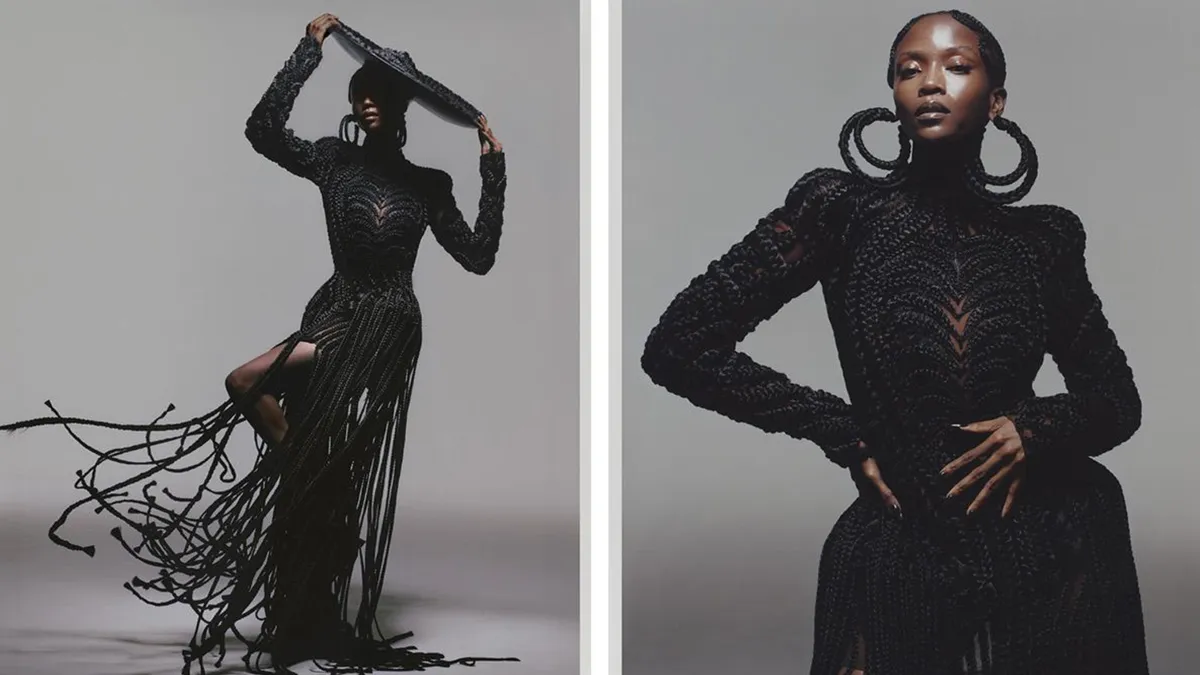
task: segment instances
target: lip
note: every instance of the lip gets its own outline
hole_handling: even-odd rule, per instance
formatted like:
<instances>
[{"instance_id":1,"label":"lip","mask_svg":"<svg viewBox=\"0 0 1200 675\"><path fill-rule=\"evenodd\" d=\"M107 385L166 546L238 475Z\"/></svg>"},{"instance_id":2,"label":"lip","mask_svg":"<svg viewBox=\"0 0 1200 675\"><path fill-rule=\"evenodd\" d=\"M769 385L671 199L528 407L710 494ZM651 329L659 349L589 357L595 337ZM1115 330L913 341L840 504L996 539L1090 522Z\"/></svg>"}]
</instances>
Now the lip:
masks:
<instances>
[{"instance_id":1,"label":"lip","mask_svg":"<svg viewBox=\"0 0 1200 675\"><path fill-rule=\"evenodd\" d=\"M937 101L926 101L919 106L915 111L915 118L922 120L940 120L947 116L950 112L949 108Z\"/></svg>"}]
</instances>

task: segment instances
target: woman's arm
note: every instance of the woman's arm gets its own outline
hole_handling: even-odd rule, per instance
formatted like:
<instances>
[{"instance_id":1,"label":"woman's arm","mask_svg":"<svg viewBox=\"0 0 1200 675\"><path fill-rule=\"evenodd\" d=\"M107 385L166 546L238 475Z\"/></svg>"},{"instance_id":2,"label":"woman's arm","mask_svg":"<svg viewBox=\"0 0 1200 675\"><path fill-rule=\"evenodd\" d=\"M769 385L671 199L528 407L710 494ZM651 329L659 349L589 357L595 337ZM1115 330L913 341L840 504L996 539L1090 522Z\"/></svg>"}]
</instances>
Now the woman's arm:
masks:
<instances>
[{"instance_id":1,"label":"woman's arm","mask_svg":"<svg viewBox=\"0 0 1200 675\"><path fill-rule=\"evenodd\" d=\"M1029 458L1070 453L1099 455L1127 441L1140 426L1142 410L1141 400L1126 358L1102 310L1101 302L1090 282L1085 261L1086 238L1082 224L1075 214L1065 209L1049 207L1047 222L1057 241L1048 286L1047 312L1051 323L1048 350L1064 379L1067 393L1030 399L1021 404L1013 417Z\"/></svg>"},{"instance_id":2,"label":"woman's arm","mask_svg":"<svg viewBox=\"0 0 1200 675\"><path fill-rule=\"evenodd\" d=\"M257 152L295 175L317 181L319 171L325 164L321 150L317 144L298 137L286 126L295 101L303 85L316 69L322 58L321 42L310 34L306 34L282 68L277 74L247 120L245 135Z\"/></svg>"},{"instance_id":3,"label":"woman's arm","mask_svg":"<svg viewBox=\"0 0 1200 675\"><path fill-rule=\"evenodd\" d=\"M859 430L850 405L836 395L791 382L786 376L760 364L738 350L736 345L790 300L815 286L836 262L840 252L846 214L834 208L850 189L850 178L842 172L821 169L805 175L791 189L783 206L771 212L744 238L694 280L674 299L648 338L641 361L643 369L655 383L701 407L770 432L779 432L815 442L832 461L845 468L860 463L866 454L859 445Z\"/></svg>"},{"instance_id":4,"label":"woman's arm","mask_svg":"<svg viewBox=\"0 0 1200 675\"><path fill-rule=\"evenodd\" d=\"M431 228L437 241L464 269L477 274L486 274L494 264L501 234L507 180L506 175L505 155L501 152L488 152L480 155L480 169L482 184L477 218L473 230L467 223L454 198L452 181L448 174L437 170L433 174Z\"/></svg>"}]
</instances>

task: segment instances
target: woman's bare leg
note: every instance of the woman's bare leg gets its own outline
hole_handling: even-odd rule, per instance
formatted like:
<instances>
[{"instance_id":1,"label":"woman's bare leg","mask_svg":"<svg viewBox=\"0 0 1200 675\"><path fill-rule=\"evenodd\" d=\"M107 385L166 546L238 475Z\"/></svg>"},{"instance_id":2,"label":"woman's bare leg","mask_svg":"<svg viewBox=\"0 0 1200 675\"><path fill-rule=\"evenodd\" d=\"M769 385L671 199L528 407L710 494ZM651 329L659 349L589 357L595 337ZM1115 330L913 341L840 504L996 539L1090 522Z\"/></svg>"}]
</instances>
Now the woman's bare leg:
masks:
<instances>
[{"instance_id":1,"label":"woman's bare leg","mask_svg":"<svg viewBox=\"0 0 1200 675\"><path fill-rule=\"evenodd\" d=\"M861 634L857 634L853 643L847 651L845 663L850 664L840 668L837 675L866 675L866 644Z\"/></svg>"},{"instance_id":2,"label":"woman's bare leg","mask_svg":"<svg viewBox=\"0 0 1200 675\"><path fill-rule=\"evenodd\" d=\"M276 395L267 391L259 391L253 400L246 400L246 394L275 361L286 345L280 345L233 370L226 378L226 388L231 398L258 434L272 447L277 447L285 437L288 427L286 417ZM273 378L292 386L304 374L315 358L316 346L308 342L299 342ZM271 391L275 391L277 387L266 387Z\"/></svg>"}]
</instances>

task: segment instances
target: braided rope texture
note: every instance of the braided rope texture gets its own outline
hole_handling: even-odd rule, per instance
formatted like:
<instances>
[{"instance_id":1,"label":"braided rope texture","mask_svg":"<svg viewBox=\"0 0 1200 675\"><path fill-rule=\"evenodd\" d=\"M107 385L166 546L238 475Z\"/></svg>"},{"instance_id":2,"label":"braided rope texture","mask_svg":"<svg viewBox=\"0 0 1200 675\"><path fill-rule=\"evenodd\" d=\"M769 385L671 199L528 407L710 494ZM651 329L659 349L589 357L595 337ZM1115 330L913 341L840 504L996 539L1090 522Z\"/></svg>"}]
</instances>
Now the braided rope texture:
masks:
<instances>
[{"instance_id":1,"label":"braided rope texture","mask_svg":"<svg viewBox=\"0 0 1200 675\"><path fill-rule=\"evenodd\" d=\"M501 232L506 176L503 154L481 155L482 194L473 230L455 203L448 174L410 164L397 149L379 156L343 139L328 137L312 142L298 138L285 126L300 89L321 61L320 45L306 35L274 79L247 121L246 135L256 151L287 170L318 185L324 202L335 272L310 300L297 331L284 341L282 353L246 397L276 389L274 377L301 340L317 345L317 359L310 378L279 393L289 424L288 437L275 449L256 436L257 460L245 475L237 476L228 439L244 418L230 401L185 422L165 421L173 406L151 424L125 424L61 416L51 403L52 416L0 426L6 432L58 425L96 458L75 483L87 496L66 509L50 532L57 544L93 555L95 546L80 546L56 534L73 511L85 506L109 513L122 525L111 532L127 552L156 571L152 576L132 579L125 587L150 605L185 604L197 614L195 633L184 652L183 674L221 667L231 635L247 646L246 665L253 672L285 673L286 664L313 658L324 672L414 671L502 659L469 657L455 659L397 644L412 634L385 637L376 619L391 538L408 409L421 342L421 315L410 276L425 228L466 270L484 275L494 264ZM136 436L126 445L102 450L80 436L79 427L124 431ZM178 494L158 482L179 473L196 479L190 493ZM258 636L244 635L235 624L252 616L261 623ZM135 474L118 480L100 477L108 470L133 467ZM350 598L354 580L362 587L356 604Z\"/></svg>"},{"instance_id":2,"label":"braided rope texture","mask_svg":"<svg viewBox=\"0 0 1200 675\"><path fill-rule=\"evenodd\" d=\"M863 457L872 456L903 506L902 516L887 508L878 494L866 488L837 521L824 545L819 573L812 675L835 675L848 666L876 675L930 673L1144 675L1147 671L1140 597L1121 485L1094 457L1127 441L1141 424L1141 402L1129 365L1102 311L1086 271L1084 227L1071 211L1053 206L1013 206L981 198L962 180L948 184L913 177L895 184L874 182L849 172L820 168L797 181L783 201L673 299L645 343L641 364L653 382L701 407L760 429L813 442L834 462L856 476ZM738 350L739 342L794 298L821 285L850 399L801 385ZM1028 478L1012 514L1001 519L999 498L968 517L964 512L979 488L949 500L943 497L958 478L939 475L941 467L983 439L951 426L1008 414L1017 424L1028 452ZM1047 353L1066 379L1067 394L1036 396L1032 385Z\"/></svg>"}]
</instances>

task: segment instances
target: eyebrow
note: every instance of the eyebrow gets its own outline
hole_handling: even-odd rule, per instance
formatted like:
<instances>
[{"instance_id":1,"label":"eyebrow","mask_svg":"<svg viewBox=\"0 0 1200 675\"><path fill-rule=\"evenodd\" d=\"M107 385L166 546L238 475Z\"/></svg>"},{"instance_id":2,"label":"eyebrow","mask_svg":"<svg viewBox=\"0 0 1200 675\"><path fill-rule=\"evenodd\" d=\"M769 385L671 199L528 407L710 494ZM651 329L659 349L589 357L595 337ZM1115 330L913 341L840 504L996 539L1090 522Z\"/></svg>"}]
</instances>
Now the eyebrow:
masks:
<instances>
[{"instance_id":1,"label":"eyebrow","mask_svg":"<svg viewBox=\"0 0 1200 675\"><path fill-rule=\"evenodd\" d=\"M975 55L979 52L974 46L968 45L956 45L943 50L946 53L968 53ZM909 58L916 59L921 59L926 57L926 52L919 50L907 50L897 55L897 60Z\"/></svg>"}]
</instances>

